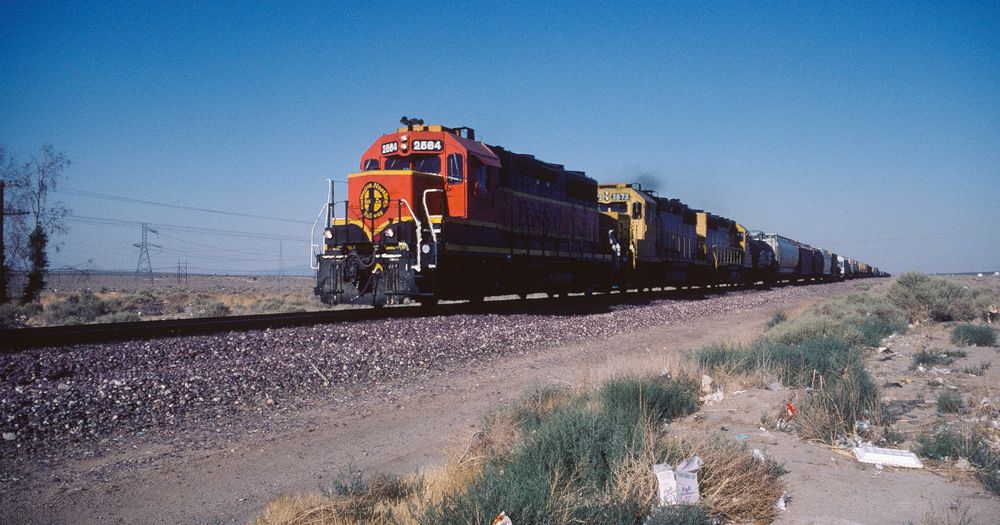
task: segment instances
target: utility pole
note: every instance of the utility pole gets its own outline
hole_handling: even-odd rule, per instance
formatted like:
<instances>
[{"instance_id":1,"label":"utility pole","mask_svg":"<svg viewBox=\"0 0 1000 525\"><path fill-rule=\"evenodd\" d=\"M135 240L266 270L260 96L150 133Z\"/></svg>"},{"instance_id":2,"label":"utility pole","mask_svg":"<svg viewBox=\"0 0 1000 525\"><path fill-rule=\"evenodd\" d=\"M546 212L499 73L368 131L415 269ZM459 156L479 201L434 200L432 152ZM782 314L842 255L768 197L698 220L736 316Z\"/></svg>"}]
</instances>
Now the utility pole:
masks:
<instances>
[{"instance_id":1,"label":"utility pole","mask_svg":"<svg viewBox=\"0 0 1000 525\"><path fill-rule=\"evenodd\" d=\"M5 229L5 216L9 215L13 216L18 215L28 215L27 211L12 210L8 212L6 209L5 190L6 182L0 179L0 278L0 304L6 303L8 299L7 290L9 275L6 264L4 231Z\"/></svg>"},{"instance_id":2,"label":"utility pole","mask_svg":"<svg viewBox=\"0 0 1000 525\"><path fill-rule=\"evenodd\" d=\"M161 248L161 246L147 242L148 232L158 234L158 231L150 228L147 223L142 223L142 239L141 243L135 243L132 245L140 249L140 250L134 282L138 280L140 273L149 273L150 283L154 280L148 248L150 246L157 248Z\"/></svg>"}]
</instances>

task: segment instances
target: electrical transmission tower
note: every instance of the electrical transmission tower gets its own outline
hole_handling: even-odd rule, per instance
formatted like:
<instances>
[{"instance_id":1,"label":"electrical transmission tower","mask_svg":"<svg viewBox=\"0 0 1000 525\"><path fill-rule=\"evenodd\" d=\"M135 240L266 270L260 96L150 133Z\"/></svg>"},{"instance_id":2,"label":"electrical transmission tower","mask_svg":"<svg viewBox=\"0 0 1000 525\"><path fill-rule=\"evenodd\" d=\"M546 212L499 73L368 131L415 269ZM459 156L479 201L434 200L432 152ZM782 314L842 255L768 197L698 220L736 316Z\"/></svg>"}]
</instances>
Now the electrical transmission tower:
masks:
<instances>
[{"instance_id":1,"label":"electrical transmission tower","mask_svg":"<svg viewBox=\"0 0 1000 525\"><path fill-rule=\"evenodd\" d=\"M283 242L279 240L279 277L285 275L285 265L283 255Z\"/></svg>"},{"instance_id":2,"label":"electrical transmission tower","mask_svg":"<svg viewBox=\"0 0 1000 525\"><path fill-rule=\"evenodd\" d=\"M178 260L177 267L177 281L179 285L183 279L184 284L188 284L188 265L185 259L183 266L180 260Z\"/></svg>"},{"instance_id":3,"label":"electrical transmission tower","mask_svg":"<svg viewBox=\"0 0 1000 525\"><path fill-rule=\"evenodd\" d=\"M150 228L147 223L142 223L142 239L141 243L135 243L132 245L140 249L136 272L134 281L138 280L141 273L147 273L151 283L153 280L153 273L148 249L150 245L156 248L162 248L159 245L148 242L148 232L158 234L158 231Z\"/></svg>"}]
</instances>

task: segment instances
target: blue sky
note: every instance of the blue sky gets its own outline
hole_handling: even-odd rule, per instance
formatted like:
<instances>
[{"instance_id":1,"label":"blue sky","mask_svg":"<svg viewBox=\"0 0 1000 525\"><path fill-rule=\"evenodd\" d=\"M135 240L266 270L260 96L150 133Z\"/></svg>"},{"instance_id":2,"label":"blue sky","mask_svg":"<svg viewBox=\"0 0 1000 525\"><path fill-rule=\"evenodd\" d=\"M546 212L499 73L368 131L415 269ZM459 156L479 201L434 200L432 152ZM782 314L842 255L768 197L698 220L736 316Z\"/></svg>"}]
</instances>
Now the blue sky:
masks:
<instances>
[{"instance_id":1,"label":"blue sky","mask_svg":"<svg viewBox=\"0 0 1000 525\"><path fill-rule=\"evenodd\" d=\"M163 224L152 264L168 270L185 258L198 271L304 270L309 227L324 201L326 178L344 179L376 136L394 129L403 114L446 125L475 127L480 139L584 171L601 182L643 180L662 194L737 220L751 228L773 231L898 272L911 269L933 272L1000 270L1000 2L638 4L628 8L605 3L280 3L77 3L3 2L0 11L0 143L23 160L49 142L73 160L61 199L79 216L111 220L97 224L75 221L52 260L53 267L135 268L140 222ZM287 219L295 222L229 216L85 196L80 191ZM250 235L217 235L221 229Z\"/></svg>"}]
</instances>

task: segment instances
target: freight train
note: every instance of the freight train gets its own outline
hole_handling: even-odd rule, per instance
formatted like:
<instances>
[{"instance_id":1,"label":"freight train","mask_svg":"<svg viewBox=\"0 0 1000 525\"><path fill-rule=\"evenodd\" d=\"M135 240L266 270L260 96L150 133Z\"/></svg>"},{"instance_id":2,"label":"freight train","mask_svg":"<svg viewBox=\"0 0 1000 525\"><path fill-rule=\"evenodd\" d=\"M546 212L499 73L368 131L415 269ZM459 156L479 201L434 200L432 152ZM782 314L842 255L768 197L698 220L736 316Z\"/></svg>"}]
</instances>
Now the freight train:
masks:
<instances>
[{"instance_id":1,"label":"freight train","mask_svg":"<svg viewBox=\"0 0 1000 525\"><path fill-rule=\"evenodd\" d=\"M633 183L600 184L582 172L478 141L472 128L449 128L403 117L404 126L377 139L361 156L358 172L348 175L346 200L338 201L331 180L327 203L317 222L324 220L323 241L313 245L316 294L326 304L397 304L409 301L432 303L442 299L480 299L493 295L545 292L551 295L660 287L770 284L783 281L830 280L884 275L878 268L771 233L752 231L734 220L691 207Z\"/></svg>"}]
</instances>

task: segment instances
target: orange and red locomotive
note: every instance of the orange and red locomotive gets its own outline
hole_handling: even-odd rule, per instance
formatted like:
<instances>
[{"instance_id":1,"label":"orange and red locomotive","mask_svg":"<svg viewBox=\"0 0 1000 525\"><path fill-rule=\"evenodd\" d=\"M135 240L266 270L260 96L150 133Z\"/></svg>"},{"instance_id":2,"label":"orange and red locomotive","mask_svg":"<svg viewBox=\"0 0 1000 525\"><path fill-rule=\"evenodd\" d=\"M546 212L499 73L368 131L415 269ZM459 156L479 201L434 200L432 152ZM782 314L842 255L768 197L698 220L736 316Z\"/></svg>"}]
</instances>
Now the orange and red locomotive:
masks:
<instances>
[{"instance_id":1,"label":"orange and red locomotive","mask_svg":"<svg viewBox=\"0 0 1000 525\"><path fill-rule=\"evenodd\" d=\"M480 298L487 295L536 292L564 293L610 286L613 238L601 233L602 216L596 212L597 183L583 173L477 141L471 128L448 128L407 120L406 126L381 137L362 154L359 171L348 176L348 201L328 204L329 216L322 253L318 255L317 293L325 303L392 304L408 298L423 301L452 298Z\"/></svg>"}]
</instances>

